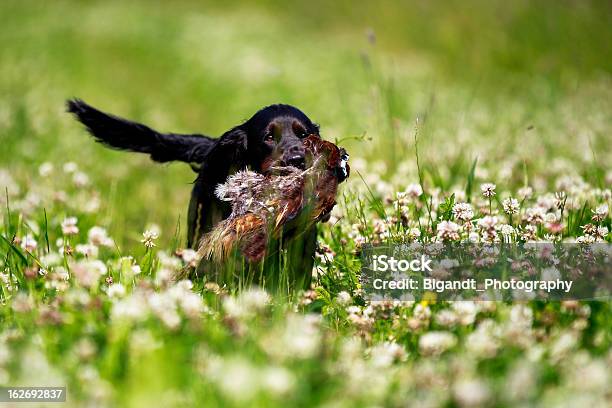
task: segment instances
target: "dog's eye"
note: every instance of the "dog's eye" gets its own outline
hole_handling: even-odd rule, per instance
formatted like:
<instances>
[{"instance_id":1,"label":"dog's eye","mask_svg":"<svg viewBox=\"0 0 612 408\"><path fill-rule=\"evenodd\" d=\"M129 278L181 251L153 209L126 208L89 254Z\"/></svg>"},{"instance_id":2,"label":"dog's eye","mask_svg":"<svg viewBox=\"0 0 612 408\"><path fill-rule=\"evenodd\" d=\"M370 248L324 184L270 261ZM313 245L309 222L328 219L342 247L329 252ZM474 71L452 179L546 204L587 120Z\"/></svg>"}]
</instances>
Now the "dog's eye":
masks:
<instances>
[{"instance_id":1,"label":"dog's eye","mask_svg":"<svg viewBox=\"0 0 612 408\"><path fill-rule=\"evenodd\" d=\"M268 131L264 135L264 141L269 142L273 141L274 139L273 133Z\"/></svg>"},{"instance_id":2,"label":"dog's eye","mask_svg":"<svg viewBox=\"0 0 612 408\"><path fill-rule=\"evenodd\" d=\"M308 132L305 128L306 127L302 126L299 122L294 122L293 124L293 128L294 134L300 138L304 138L308 136L309 133Z\"/></svg>"}]
</instances>

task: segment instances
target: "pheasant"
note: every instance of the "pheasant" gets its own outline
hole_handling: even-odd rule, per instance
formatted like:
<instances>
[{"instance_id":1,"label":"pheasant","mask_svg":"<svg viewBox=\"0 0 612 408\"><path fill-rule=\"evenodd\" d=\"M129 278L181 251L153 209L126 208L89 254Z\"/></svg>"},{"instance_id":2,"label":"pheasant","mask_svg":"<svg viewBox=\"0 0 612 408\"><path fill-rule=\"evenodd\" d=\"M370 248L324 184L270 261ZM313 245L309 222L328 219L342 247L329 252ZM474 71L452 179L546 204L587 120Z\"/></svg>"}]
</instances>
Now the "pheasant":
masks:
<instances>
[{"instance_id":1,"label":"pheasant","mask_svg":"<svg viewBox=\"0 0 612 408\"><path fill-rule=\"evenodd\" d=\"M232 214L201 239L198 251L200 259L221 263L226 261L236 250L251 264L260 262L266 258L270 241L276 239L291 239L291 234L299 234L299 230L310 230L318 221L326 221L336 203L335 197L338 185L349 177L348 155L345 150L328 141L322 140L318 135L310 135L303 140L307 163L306 171L291 166L271 168L264 174L248 170L239 171L217 186L215 193L218 198L231 204Z\"/></svg>"}]
</instances>

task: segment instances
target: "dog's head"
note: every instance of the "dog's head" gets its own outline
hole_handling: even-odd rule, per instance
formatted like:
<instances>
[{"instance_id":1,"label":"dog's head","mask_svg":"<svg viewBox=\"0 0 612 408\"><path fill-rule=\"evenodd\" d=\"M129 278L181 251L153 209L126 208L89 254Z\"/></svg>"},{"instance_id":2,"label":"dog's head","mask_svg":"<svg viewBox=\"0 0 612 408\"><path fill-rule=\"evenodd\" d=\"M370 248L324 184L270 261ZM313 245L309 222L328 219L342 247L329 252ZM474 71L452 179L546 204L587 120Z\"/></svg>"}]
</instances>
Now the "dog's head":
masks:
<instances>
[{"instance_id":1,"label":"dog's head","mask_svg":"<svg viewBox=\"0 0 612 408\"><path fill-rule=\"evenodd\" d=\"M233 138L237 136L229 136L239 134L242 140L241 146L244 151L245 161L256 171L264 173L273 167L293 166L304 170L306 163L306 153L302 142L307 136L312 135L319 137L319 128L301 110L289 105L278 104L265 107L259 111L243 124L238 126L228 133L228 138Z\"/></svg>"}]
</instances>

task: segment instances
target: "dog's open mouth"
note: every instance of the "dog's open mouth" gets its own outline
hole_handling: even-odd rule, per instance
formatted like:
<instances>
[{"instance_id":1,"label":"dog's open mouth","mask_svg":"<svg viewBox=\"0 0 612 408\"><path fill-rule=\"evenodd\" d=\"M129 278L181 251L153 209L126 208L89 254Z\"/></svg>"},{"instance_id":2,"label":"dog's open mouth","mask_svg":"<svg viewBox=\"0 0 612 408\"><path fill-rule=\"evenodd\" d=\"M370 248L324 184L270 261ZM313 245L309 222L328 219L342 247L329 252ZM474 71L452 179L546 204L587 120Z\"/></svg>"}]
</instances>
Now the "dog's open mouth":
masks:
<instances>
[{"instance_id":1,"label":"dog's open mouth","mask_svg":"<svg viewBox=\"0 0 612 408\"><path fill-rule=\"evenodd\" d=\"M339 183L348 178L350 174L350 168L348 164L349 156L345 149L337 146L334 143L321 139L318 135L312 134L303 139L302 143L305 151L304 157L299 156L293 159L278 159L263 165L262 174L267 175L286 175L297 170L304 171L310 171L318 166L322 168L326 168L335 172Z\"/></svg>"}]
</instances>

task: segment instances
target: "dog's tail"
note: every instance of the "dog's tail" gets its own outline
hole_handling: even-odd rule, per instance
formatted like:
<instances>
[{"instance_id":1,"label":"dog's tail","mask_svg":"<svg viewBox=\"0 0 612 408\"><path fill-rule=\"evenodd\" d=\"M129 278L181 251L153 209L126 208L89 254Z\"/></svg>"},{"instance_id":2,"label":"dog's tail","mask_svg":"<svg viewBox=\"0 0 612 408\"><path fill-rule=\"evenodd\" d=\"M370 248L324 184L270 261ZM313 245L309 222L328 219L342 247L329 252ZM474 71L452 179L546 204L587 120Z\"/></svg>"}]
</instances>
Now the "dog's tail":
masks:
<instances>
[{"instance_id":1,"label":"dog's tail","mask_svg":"<svg viewBox=\"0 0 612 408\"><path fill-rule=\"evenodd\" d=\"M214 145L214 139L198 134L185 135L169 133L164 134L156 131L142 124L123 119L97 110L83 101L78 99L67 100L67 110L75 115L78 120L86 126L88 131L99 142L111 148L150 154L152 160L159 162L180 161L191 163L201 163L207 152Z\"/></svg>"}]
</instances>

